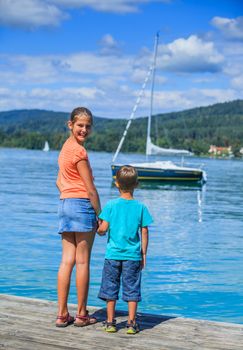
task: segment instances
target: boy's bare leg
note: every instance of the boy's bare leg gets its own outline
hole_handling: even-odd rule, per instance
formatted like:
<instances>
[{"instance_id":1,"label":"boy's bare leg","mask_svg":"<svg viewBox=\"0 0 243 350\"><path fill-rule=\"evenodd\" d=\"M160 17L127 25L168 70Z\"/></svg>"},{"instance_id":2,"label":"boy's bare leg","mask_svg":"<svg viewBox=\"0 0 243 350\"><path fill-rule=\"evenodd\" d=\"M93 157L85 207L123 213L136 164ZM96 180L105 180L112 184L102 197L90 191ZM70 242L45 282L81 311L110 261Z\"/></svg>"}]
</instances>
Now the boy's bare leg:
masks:
<instances>
[{"instance_id":1,"label":"boy's bare leg","mask_svg":"<svg viewBox=\"0 0 243 350\"><path fill-rule=\"evenodd\" d=\"M128 309L129 313L128 318L128 323L135 322L136 320L137 306L137 302L135 301L128 301Z\"/></svg>"},{"instance_id":2,"label":"boy's bare leg","mask_svg":"<svg viewBox=\"0 0 243 350\"><path fill-rule=\"evenodd\" d=\"M115 310L116 300L108 300L107 303L107 322L113 322L113 321L115 317Z\"/></svg>"}]
</instances>

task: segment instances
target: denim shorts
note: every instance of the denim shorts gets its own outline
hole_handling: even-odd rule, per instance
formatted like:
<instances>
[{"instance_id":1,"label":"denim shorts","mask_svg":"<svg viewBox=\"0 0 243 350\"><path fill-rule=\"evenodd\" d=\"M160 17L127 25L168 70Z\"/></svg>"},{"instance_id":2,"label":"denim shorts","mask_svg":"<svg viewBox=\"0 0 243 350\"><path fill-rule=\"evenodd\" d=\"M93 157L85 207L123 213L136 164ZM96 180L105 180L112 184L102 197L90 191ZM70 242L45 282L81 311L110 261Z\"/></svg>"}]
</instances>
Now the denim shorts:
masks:
<instances>
[{"instance_id":1,"label":"denim shorts","mask_svg":"<svg viewBox=\"0 0 243 350\"><path fill-rule=\"evenodd\" d=\"M119 300L120 278L122 278L122 299L125 301L141 301L141 261L127 260L117 260L105 259L102 276L102 280L100 289L98 297L103 300Z\"/></svg>"},{"instance_id":2,"label":"denim shorts","mask_svg":"<svg viewBox=\"0 0 243 350\"><path fill-rule=\"evenodd\" d=\"M89 232L93 231L96 227L97 220L95 211L91 204L90 200L85 198L69 198L65 199L60 199L59 204L58 210L59 226L58 233L61 234L65 232Z\"/></svg>"}]
</instances>

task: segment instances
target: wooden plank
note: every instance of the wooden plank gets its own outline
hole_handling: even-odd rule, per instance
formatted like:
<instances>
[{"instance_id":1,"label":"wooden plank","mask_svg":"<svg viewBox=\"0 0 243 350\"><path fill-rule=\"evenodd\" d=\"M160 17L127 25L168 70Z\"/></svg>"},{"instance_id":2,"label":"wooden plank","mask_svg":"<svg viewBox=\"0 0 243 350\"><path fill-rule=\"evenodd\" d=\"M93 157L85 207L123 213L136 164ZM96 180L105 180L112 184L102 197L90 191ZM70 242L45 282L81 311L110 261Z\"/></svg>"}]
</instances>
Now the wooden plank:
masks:
<instances>
[{"instance_id":1,"label":"wooden plank","mask_svg":"<svg viewBox=\"0 0 243 350\"><path fill-rule=\"evenodd\" d=\"M114 334L109 334L103 331L101 321L105 319L105 309L89 307L90 313L94 313L100 321L97 324L82 328L72 326L62 329L55 327L55 319L57 307L56 303L48 301L0 294L0 349L29 350L83 349L87 348L90 350L96 349L103 350L107 349L128 350L132 349L171 350L243 350L243 325L175 317L161 316L145 314L139 314L139 319L141 326L141 332L134 336L127 335L125 327L127 316L126 312L117 312L118 333ZM69 304L70 314L75 314L77 305Z\"/></svg>"}]
</instances>

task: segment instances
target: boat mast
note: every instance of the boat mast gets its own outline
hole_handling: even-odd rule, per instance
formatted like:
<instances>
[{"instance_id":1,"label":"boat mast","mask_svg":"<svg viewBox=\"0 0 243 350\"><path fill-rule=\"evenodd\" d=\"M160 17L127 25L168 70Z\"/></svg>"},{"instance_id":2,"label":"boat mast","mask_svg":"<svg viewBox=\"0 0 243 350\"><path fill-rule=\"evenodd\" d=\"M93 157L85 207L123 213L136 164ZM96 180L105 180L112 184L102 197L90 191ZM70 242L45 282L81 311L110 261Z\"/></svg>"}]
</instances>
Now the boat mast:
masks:
<instances>
[{"instance_id":1,"label":"boat mast","mask_svg":"<svg viewBox=\"0 0 243 350\"><path fill-rule=\"evenodd\" d=\"M149 147L151 143L151 121L153 109L153 101L154 87L155 75L156 67L156 63L158 47L159 36L159 32L157 32L155 38L154 48L154 52L152 68L152 75L151 88L150 107L150 112L148 118L147 134L146 149L146 157L148 156L149 152Z\"/></svg>"}]
</instances>

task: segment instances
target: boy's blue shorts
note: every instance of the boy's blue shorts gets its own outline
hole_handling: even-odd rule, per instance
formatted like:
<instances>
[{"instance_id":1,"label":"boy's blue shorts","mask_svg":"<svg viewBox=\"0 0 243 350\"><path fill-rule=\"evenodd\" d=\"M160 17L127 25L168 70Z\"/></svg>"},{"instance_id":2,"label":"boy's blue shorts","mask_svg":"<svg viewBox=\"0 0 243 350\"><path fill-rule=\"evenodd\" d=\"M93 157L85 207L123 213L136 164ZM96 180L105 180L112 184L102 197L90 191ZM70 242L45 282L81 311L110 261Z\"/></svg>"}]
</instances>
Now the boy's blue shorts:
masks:
<instances>
[{"instance_id":1,"label":"boy's blue shorts","mask_svg":"<svg viewBox=\"0 0 243 350\"><path fill-rule=\"evenodd\" d=\"M122 280L122 299L125 301L141 301L141 261L127 260L119 260L105 259L102 276L102 280L100 289L98 297L103 300L119 300L120 281L120 277Z\"/></svg>"}]
</instances>

